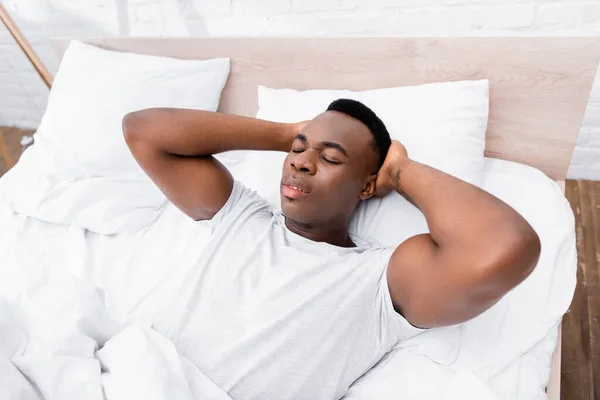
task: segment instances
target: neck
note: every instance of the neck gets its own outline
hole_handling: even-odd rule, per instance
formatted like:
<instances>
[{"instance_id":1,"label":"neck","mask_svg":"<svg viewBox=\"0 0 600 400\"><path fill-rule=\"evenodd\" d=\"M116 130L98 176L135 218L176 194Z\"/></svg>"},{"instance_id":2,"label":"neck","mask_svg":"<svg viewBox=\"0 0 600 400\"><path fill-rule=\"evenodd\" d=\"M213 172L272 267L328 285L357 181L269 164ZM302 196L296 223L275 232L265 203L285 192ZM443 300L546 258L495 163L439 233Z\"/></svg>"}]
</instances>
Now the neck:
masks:
<instances>
[{"instance_id":1,"label":"neck","mask_svg":"<svg viewBox=\"0 0 600 400\"><path fill-rule=\"evenodd\" d=\"M342 224L338 224L330 223L321 225L300 223L293 220L291 218L285 217L285 223L287 228L291 231L303 237L316 242L325 242L332 245L342 247L356 247L348 233L348 223Z\"/></svg>"}]
</instances>

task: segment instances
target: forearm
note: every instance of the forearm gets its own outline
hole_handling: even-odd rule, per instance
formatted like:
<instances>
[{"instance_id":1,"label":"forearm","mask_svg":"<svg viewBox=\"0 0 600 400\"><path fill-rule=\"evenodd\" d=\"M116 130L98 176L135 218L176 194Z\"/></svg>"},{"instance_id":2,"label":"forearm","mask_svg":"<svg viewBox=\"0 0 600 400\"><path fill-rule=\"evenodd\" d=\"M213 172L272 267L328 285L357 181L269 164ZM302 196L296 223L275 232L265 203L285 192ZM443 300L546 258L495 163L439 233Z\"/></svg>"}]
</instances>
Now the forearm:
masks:
<instances>
[{"instance_id":1,"label":"forearm","mask_svg":"<svg viewBox=\"0 0 600 400\"><path fill-rule=\"evenodd\" d=\"M408 162L403 168L399 168L396 190L408 197L424 214L427 220L431 237L440 248L445 246L454 249L465 249L473 254L489 252L496 250L502 251L504 246L509 244L510 240L522 238L527 235L535 234L527 222L513 209L502 201L477 187L438 170L416 162Z\"/></svg>"},{"instance_id":2,"label":"forearm","mask_svg":"<svg viewBox=\"0 0 600 400\"><path fill-rule=\"evenodd\" d=\"M137 111L127 114L123 120L123 130L128 141L135 140L142 141L155 148L170 154L182 156L206 156L232 150L264 150L289 151L295 134L292 124L278 123L251 118L199 110L167 108L156 108Z\"/></svg>"}]
</instances>

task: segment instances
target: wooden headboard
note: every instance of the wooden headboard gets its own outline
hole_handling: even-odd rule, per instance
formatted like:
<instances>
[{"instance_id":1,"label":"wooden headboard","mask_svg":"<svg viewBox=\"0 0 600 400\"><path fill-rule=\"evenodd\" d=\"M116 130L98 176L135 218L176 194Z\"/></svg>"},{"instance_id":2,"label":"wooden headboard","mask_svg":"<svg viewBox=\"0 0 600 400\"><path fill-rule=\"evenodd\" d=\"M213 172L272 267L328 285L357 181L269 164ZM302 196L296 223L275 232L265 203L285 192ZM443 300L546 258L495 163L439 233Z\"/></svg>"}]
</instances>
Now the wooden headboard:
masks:
<instances>
[{"instance_id":1,"label":"wooden headboard","mask_svg":"<svg viewBox=\"0 0 600 400\"><path fill-rule=\"evenodd\" d=\"M230 56L232 63L231 73L221 100L220 111L254 117L257 109L257 84L278 88L312 89L321 88L357 90L469 79L488 79L490 83L490 115L487 133L486 155L536 166L556 181L565 179L600 59L600 38L537 37L521 38L382 38L255 38L110 38L88 39L84 41L109 49L189 59L205 59ZM55 39L52 43L61 57L70 39Z\"/></svg>"}]
</instances>

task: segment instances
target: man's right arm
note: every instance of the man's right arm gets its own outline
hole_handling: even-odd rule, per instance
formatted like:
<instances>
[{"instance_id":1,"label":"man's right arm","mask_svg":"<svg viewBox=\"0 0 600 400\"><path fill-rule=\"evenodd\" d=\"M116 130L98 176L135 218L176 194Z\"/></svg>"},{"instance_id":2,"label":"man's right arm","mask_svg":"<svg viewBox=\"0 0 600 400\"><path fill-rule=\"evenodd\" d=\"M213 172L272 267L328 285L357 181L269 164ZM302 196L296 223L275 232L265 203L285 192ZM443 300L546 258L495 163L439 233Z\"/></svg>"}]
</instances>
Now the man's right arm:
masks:
<instances>
[{"instance_id":1,"label":"man's right arm","mask_svg":"<svg viewBox=\"0 0 600 400\"><path fill-rule=\"evenodd\" d=\"M285 124L238 116L199 110L168 108L153 108L128 113L123 119L123 130L126 141L133 155L146 174L150 177L169 200L194 220L202 220L211 219L223 206L227 201L233 188L233 178L227 169L211 155L232 150L264 150L289 151L296 132L296 124Z\"/></svg>"}]
</instances>

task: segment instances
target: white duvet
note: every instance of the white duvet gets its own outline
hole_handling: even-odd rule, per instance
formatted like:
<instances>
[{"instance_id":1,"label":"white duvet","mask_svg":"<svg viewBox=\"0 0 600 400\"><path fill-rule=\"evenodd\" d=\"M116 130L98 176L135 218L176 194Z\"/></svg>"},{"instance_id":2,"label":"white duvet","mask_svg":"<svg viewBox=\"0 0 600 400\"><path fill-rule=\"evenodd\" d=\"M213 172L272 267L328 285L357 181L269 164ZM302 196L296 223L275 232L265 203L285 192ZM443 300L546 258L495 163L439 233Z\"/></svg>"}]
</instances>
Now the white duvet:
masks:
<instances>
[{"instance_id":1,"label":"white duvet","mask_svg":"<svg viewBox=\"0 0 600 400\"><path fill-rule=\"evenodd\" d=\"M7 399L117 399L130 399L134 398L191 400L196 399L224 400L231 399L188 361L177 353L174 345L151 328L140 326L120 326L108 315L101 290L87 283L58 273L16 300L0 299L0 399Z\"/></svg>"},{"instance_id":2,"label":"white duvet","mask_svg":"<svg viewBox=\"0 0 600 400\"><path fill-rule=\"evenodd\" d=\"M179 355L171 342L165 338L173 328L169 323L170 306L200 257L208 230L204 224L192 221L168 204L159 219L146 230L134 234L105 236L94 234L72 226L50 224L18 215L0 205L0 399L102 399L225 399L229 398L190 363ZM575 239L572 213L557 185L532 168L497 160L486 160L483 187L509 203L526 217L539 234L542 242L542 253L538 267L526 281L484 314L463 325L433 330L401 343L374 368L355 383L344 398L352 400L421 399L543 399L549 373L551 356L556 342L558 322L570 303L575 285Z\"/></svg>"}]
</instances>

